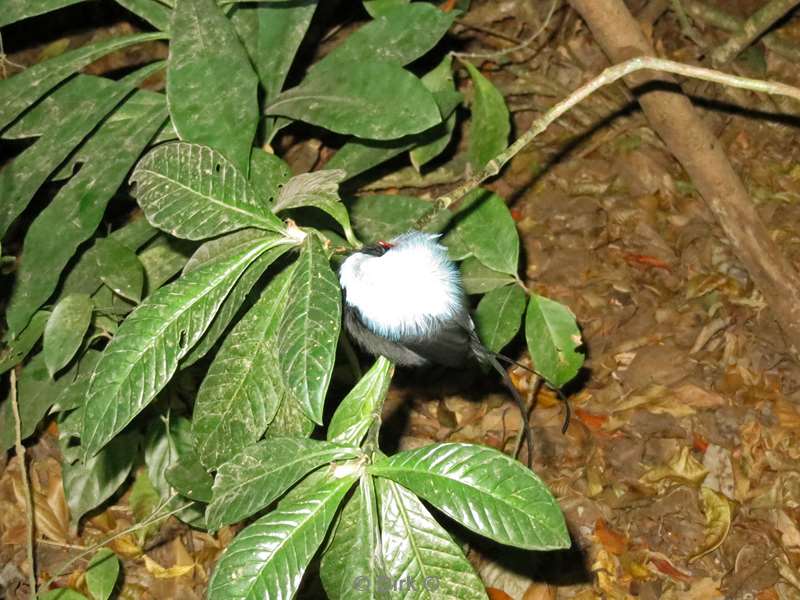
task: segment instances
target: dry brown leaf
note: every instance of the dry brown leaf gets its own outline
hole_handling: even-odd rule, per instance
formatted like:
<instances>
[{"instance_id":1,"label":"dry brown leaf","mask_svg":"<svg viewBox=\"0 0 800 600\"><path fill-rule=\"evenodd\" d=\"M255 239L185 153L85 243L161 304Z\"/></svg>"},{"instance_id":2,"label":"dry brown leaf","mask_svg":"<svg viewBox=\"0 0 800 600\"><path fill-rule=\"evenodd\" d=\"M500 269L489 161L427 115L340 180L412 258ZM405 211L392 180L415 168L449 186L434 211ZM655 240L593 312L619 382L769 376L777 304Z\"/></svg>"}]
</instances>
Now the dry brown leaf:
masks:
<instances>
[{"instance_id":1,"label":"dry brown leaf","mask_svg":"<svg viewBox=\"0 0 800 600\"><path fill-rule=\"evenodd\" d=\"M730 531L732 516L730 503L724 495L720 494L708 487L702 486L700 490L701 503L706 520L706 537L702 548L688 560L689 564L717 549L723 542Z\"/></svg>"},{"instance_id":2,"label":"dry brown leaf","mask_svg":"<svg viewBox=\"0 0 800 600\"><path fill-rule=\"evenodd\" d=\"M189 574L194 568L194 563L187 565L176 565L167 568L163 567L146 555L143 556L146 570L157 579L171 579L180 577Z\"/></svg>"},{"instance_id":3,"label":"dry brown leaf","mask_svg":"<svg viewBox=\"0 0 800 600\"><path fill-rule=\"evenodd\" d=\"M109 545L114 552L121 557L127 559L134 559L139 557L144 553L134 534L130 533L116 538L109 543Z\"/></svg>"},{"instance_id":4,"label":"dry brown leaf","mask_svg":"<svg viewBox=\"0 0 800 600\"><path fill-rule=\"evenodd\" d=\"M595 535L598 540L607 551L615 555L621 555L626 551L628 542L627 537L620 533L610 528L603 519L598 519L595 524Z\"/></svg>"},{"instance_id":5,"label":"dry brown leaf","mask_svg":"<svg viewBox=\"0 0 800 600\"><path fill-rule=\"evenodd\" d=\"M556 600L557 596L557 592L556 588L545 583L535 583L530 585L523 595L521 600Z\"/></svg>"},{"instance_id":6,"label":"dry brown leaf","mask_svg":"<svg viewBox=\"0 0 800 600\"><path fill-rule=\"evenodd\" d=\"M643 483L650 484L658 482L665 479L684 481L694 484L700 483L706 476L708 472L706 468L692 456L689 446L682 446L678 455L673 456L671 460L666 465L654 468L644 474L639 480Z\"/></svg>"}]
</instances>

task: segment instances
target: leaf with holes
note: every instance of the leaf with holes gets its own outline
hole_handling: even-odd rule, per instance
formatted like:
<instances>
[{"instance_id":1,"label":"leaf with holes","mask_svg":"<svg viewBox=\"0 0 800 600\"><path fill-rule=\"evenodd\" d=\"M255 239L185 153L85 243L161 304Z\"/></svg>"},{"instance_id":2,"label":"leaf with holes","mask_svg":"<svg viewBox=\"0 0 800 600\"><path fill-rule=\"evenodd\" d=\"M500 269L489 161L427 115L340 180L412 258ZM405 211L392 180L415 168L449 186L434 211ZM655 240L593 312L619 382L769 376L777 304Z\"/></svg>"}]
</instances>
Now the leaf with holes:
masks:
<instances>
[{"instance_id":1,"label":"leaf with holes","mask_svg":"<svg viewBox=\"0 0 800 600\"><path fill-rule=\"evenodd\" d=\"M231 289L247 267L262 254L271 248L286 243L284 238L274 236L252 242L246 249L230 258L204 266L155 292L126 319L104 353L96 369L86 402L82 436L84 455L88 458L100 449L147 405L172 377L181 358L198 342Z\"/></svg>"},{"instance_id":2,"label":"leaf with holes","mask_svg":"<svg viewBox=\"0 0 800 600\"><path fill-rule=\"evenodd\" d=\"M356 480L356 474L335 479L330 477L294 496L291 501L282 502L277 509L259 519L244 529L225 550L219 560L208 587L208 600L260 600L266 598L292 598L299 586L307 566L322 542L344 496Z\"/></svg>"},{"instance_id":3,"label":"leaf with holes","mask_svg":"<svg viewBox=\"0 0 800 600\"><path fill-rule=\"evenodd\" d=\"M252 227L278 232L284 231L284 226L257 197L244 175L230 162L212 148L183 142L173 142L160 145L146 155L138 164L131 177L131 182L137 183L136 196L149 222L155 226L178 237L195 240L212 237L240 229Z\"/></svg>"},{"instance_id":4,"label":"leaf with holes","mask_svg":"<svg viewBox=\"0 0 800 600\"><path fill-rule=\"evenodd\" d=\"M530 299L526 317L525 332L528 346L536 371L551 385L558 387L563 386L575 377L583 364L584 355L576 350L583 342L574 315L569 308L555 301L533 294Z\"/></svg>"},{"instance_id":5,"label":"leaf with holes","mask_svg":"<svg viewBox=\"0 0 800 600\"><path fill-rule=\"evenodd\" d=\"M359 455L359 449L349 446L316 440L287 437L277 437L254 444L238 454L219 468L213 487L213 497L209 506L207 517L208 527L213 529L242 520L271 504L308 473L331 462L355 458Z\"/></svg>"},{"instance_id":6,"label":"leaf with holes","mask_svg":"<svg viewBox=\"0 0 800 600\"><path fill-rule=\"evenodd\" d=\"M288 300L279 329L278 347L279 363L292 394L307 417L318 424L322 424L323 406L332 371L341 321L341 291L336 277L331 269L320 240L313 234L308 234L305 240L289 285Z\"/></svg>"},{"instance_id":7,"label":"leaf with holes","mask_svg":"<svg viewBox=\"0 0 800 600\"><path fill-rule=\"evenodd\" d=\"M568 548L571 542L562 513L556 500L538 476L518 462L492 448L472 444L454 443L442 443L402 452L391 457L379 459L368 470L374 475L387 478L399 483L469 529L501 543L532 550L548 550Z\"/></svg>"}]
</instances>

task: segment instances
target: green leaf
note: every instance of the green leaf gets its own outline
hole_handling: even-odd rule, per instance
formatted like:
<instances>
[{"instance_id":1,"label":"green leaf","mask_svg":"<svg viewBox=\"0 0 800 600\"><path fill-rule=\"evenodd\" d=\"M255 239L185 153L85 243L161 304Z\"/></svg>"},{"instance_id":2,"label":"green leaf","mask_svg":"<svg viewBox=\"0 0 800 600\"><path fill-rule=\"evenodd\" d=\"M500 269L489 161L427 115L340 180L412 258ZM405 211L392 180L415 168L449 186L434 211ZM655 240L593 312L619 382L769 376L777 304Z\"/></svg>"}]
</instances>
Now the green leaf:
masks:
<instances>
[{"instance_id":1,"label":"green leaf","mask_svg":"<svg viewBox=\"0 0 800 600\"><path fill-rule=\"evenodd\" d=\"M208 590L209 600L260 600L266 598L291 598L297 590L306 568L322 541L341 501L356 479L356 474L338 478L329 477L291 502L282 503L277 509L261 518L243 530L224 551L210 580Z\"/></svg>"},{"instance_id":2,"label":"green leaf","mask_svg":"<svg viewBox=\"0 0 800 600\"><path fill-rule=\"evenodd\" d=\"M420 198L411 196L393 195L373 195L357 197L347 202L353 226L359 238L369 243L381 240L388 240L409 230L419 218L430 210L431 203ZM441 215L425 231L436 231L445 225L451 214L447 211L442 211Z\"/></svg>"},{"instance_id":3,"label":"green leaf","mask_svg":"<svg viewBox=\"0 0 800 600\"><path fill-rule=\"evenodd\" d=\"M403 6L409 4L411 0L361 0L364 7L371 17L376 18L398 6Z\"/></svg>"},{"instance_id":4,"label":"green leaf","mask_svg":"<svg viewBox=\"0 0 800 600\"><path fill-rule=\"evenodd\" d=\"M82 594L70 588L62 588L60 589L56 589L50 590L43 594L40 594L36 597L40 600L87 600L87 598Z\"/></svg>"},{"instance_id":5,"label":"green leaf","mask_svg":"<svg viewBox=\"0 0 800 600\"><path fill-rule=\"evenodd\" d=\"M113 291L123 297L137 303L141 300L144 283L144 272L143 267L134 251L112 238L98 240L96 259L101 280Z\"/></svg>"},{"instance_id":6,"label":"green leaf","mask_svg":"<svg viewBox=\"0 0 800 600\"><path fill-rule=\"evenodd\" d=\"M410 589L397 597L415 600L487 600L487 595L482 582L458 546L414 494L394 482L384 479L376 479L376 487L378 495L381 533L381 546L390 581L412 580L420 591L415 594Z\"/></svg>"},{"instance_id":7,"label":"green leaf","mask_svg":"<svg viewBox=\"0 0 800 600\"><path fill-rule=\"evenodd\" d=\"M30 17L45 13L83 1L84 0L5 0L2 13L0 13L0 27L2 27Z\"/></svg>"},{"instance_id":8,"label":"green leaf","mask_svg":"<svg viewBox=\"0 0 800 600\"><path fill-rule=\"evenodd\" d=\"M181 142L161 144L145 156L138 164L131 177L131 181L137 184L137 199L151 224L178 237L195 240L207 238L248 227L255 227L278 232L285 230L283 225L256 196L243 174L220 154L209 147Z\"/></svg>"},{"instance_id":9,"label":"green leaf","mask_svg":"<svg viewBox=\"0 0 800 600\"><path fill-rule=\"evenodd\" d=\"M348 180L410 150L426 139L426 132L419 134L405 136L398 139L384 141L359 139L353 138L341 147L328 162L325 166L330 169L340 169L346 171Z\"/></svg>"},{"instance_id":10,"label":"green leaf","mask_svg":"<svg viewBox=\"0 0 800 600\"><path fill-rule=\"evenodd\" d=\"M265 435L266 438L270 438L290 436L297 437L308 437L315 430L315 423L307 417L305 415L299 403L297 402L287 393L285 399L281 402L273 420L268 426Z\"/></svg>"},{"instance_id":11,"label":"green leaf","mask_svg":"<svg viewBox=\"0 0 800 600\"><path fill-rule=\"evenodd\" d=\"M360 245L352 229L348 213L341 201L338 192L338 184L347 176L343 170L323 170L294 176L282 187L272 207L273 212L306 206L316 207L327 213L341 225L348 241L352 245L356 246Z\"/></svg>"},{"instance_id":12,"label":"green leaf","mask_svg":"<svg viewBox=\"0 0 800 600\"><path fill-rule=\"evenodd\" d=\"M98 250L97 240L93 245L83 252L67 275L56 299L57 301L69 294L78 293L95 294L103 284L98 272L96 257ZM134 250L145 244L158 233L143 217L131 221L108 236Z\"/></svg>"},{"instance_id":13,"label":"green leaf","mask_svg":"<svg viewBox=\"0 0 800 600\"><path fill-rule=\"evenodd\" d=\"M359 487L346 504L338 520L332 540L321 561L320 574L327 596L332 600L344 600L354 598L388 598L388 590L379 591L380 584L385 577L386 570L381 553L381 538L378 526L378 514L372 478L366 474L362 474L359 481Z\"/></svg>"},{"instance_id":14,"label":"green leaf","mask_svg":"<svg viewBox=\"0 0 800 600\"><path fill-rule=\"evenodd\" d=\"M382 11L381 15L348 36L345 41L314 66L311 71L321 68L330 68L337 64L348 65L367 57L404 66L419 58L435 46L448 30L457 16L456 12L444 12L428 3L419 2L395 7Z\"/></svg>"},{"instance_id":15,"label":"green leaf","mask_svg":"<svg viewBox=\"0 0 800 600\"><path fill-rule=\"evenodd\" d=\"M190 499L207 503L212 499L212 491L213 479L205 469L193 448L189 447L182 451L177 461L166 471L166 479L179 493Z\"/></svg>"},{"instance_id":16,"label":"green leaf","mask_svg":"<svg viewBox=\"0 0 800 600\"><path fill-rule=\"evenodd\" d=\"M28 354L43 334L46 324L50 316L49 311L39 311L34 314L29 323L21 333L0 352L0 374L4 373L21 362Z\"/></svg>"},{"instance_id":17,"label":"green leaf","mask_svg":"<svg viewBox=\"0 0 800 600\"><path fill-rule=\"evenodd\" d=\"M41 420L61 392L73 378L75 371L75 366L54 380L50 377L45 364L43 353L39 353L24 366L20 375L17 388L21 425L21 436L23 440L33 434ZM15 422L11 406L10 393L0 405L0 451L4 451L12 447L15 441Z\"/></svg>"},{"instance_id":18,"label":"green leaf","mask_svg":"<svg viewBox=\"0 0 800 600\"><path fill-rule=\"evenodd\" d=\"M277 334L283 308L286 304L292 269L286 269L269 283L261 297L232 330L226 338L210 367L197 395L195 403L192 428L199 458L207 468L214 469L260 438L276 414L280 405L287 397L283 375L278 367Z\"/></svg>"},{"instance_id":19,"label":"green leaf","mask_svg":"<svg viewBox=\"0 0 800 600\"><path fill-rule=\"evenodd\" d=\"M251 155L249 181L262 205L269 206L278 195L280 189L292 176L291 170L284 160L259 148L253 148Z\"/></svg>"},{"instance_id":20,"label":"green leaf","mask_svg":"<svg viewBox=\"0 0 800 600\"><path fill-rule=\"evenodd\" d=\"M160 31L169 31L171 17L170 10L156 0L114 0L118 3L136 15L148 22Z\"/></svg>"},{"instance_id":21,"label":"green leaf","mask_svg":"<svg viewBox=\"0 0 800 600\"><path fill-rule=\"evenodd\" d=\"M235 7L231 17L249 54L265 93L265 101L269 102L279 94L316 9L317 2L307 0L303 2L280 3L276 2L262 2L255 4L240 4Z\"/></svg>"},{"instance_id":22,"label":"green leaf","mask_svg":"<svg viewBox=\"0 0 800 600\"><path fill-rule=\"evenodd\" d=\"M166 38L166 34L158 32L114 37L84 46L32 66L19 74L0 82L0 130L4 129L25 110L49 90L71 75L102 56L132 45ZM90 103L98 102L97 107L102 105L107 101L107 97L100 101L91 97ZM70 149L66 149L64 156L68 154ZM74 121L83 121L80 117Z\"/></svg>"},{"instance_id":23,"label":"green leaf","mask_svg":"<svg viewBox=\"0 0 800 600\"><path fill-rule=\"evenodd\" d=\"M106 600L111 596L117 579L119 574L119 560L112 550L105 548L101 548L94 555L90 561L89 566L85 575L86 583L90 593L95 600Z\"/></svg>"},{"instance_id":24,"label":"green leaf","mask_svg":"<svg viewBox=\"0 0 800 600\"><path fill-rule=\"evenodd\" d=\"M143 266L145 278L145 295L149 295L160 287L183 269L195 247L193 243L182 240L160 233L156 238L138 253L139 260Z\"/></svg>"},{"instance_id":25,"label":"green leaf","mask_svg":"<svg viewBox=\"0 0 800 600\"><path fill-rule=\"evenodd\" d=\"M229 259L209 264L160 289L140 305L125 321L107 348L96 370L87 400L82 442L87 457L95 453L140 412L172 377L180 360L200 339L233 286L247 267L268 249L287 242L283 238L272 237L254 241L249 248Z\"/></svg>"},{"instance_id":26,"label":"green leaf","mask_svg":"<svg viewBox=\"0 0 800 600\"><path fill-rule=\"evenodd\" d=\"M359 455L359 450L353 447L314 440L288 437L276 438L265 440L249 447L219 467L207 516L207 523L210 529L217 529L222 526L240 521L268 506L308 473L330 462L354 458Z\"/></svg>"},{"instance_id":27,"label":"green leaf","mask_svg":"<svg viewBox=\"0 0 800 600\"><path fill-rule=\"evenodd\" d=\"M43 348L44 359L51 377L58 371L69 363L81 345L92 318L93 304L88 296L81 294L74 294L66 297L56 305L48 321L44 331Z\"/></svg>"},{"instance_id":28,"label":"green leaf","mask_svg":"<svg viewBox=\"0 0 800 600\"><path fill-rule=\"evenodd\" d=\"M246 270L236 283L228 296L223 303L208 329L196 346L191 350L181 362L181 367L185 368L203 357L227 331L230 324L245 302L250 291L269 266L289 250L291 246L285 244L269 250L256 259Z\"/></svg>"},{"instance_id":29,"label":"green leaf","mask_svg":"<svg viewBox=\"0 0 800 600\"><path fill-rule=\"evenodd\" d=\"M457 242L488 267L496 271L516 276L519 262L519 239L515 223L506 205L500 197L484 190L476 190L472 197L472 204L458 215L456 224L442 241L452 250L452 242Z\"/></svg>"},{"instance_id":30,"label":"green leaf","mask_svg":"<svg viewBox=\"0 0 800 600\"><path fill-rule=\"evenodd\" d=\"M458 443L441 443L403 452L394 456L376 461L369 469L372 474L390 479L402 485L469 529L498 542L526 549L545 550L568 548L571 542L559 505L538 476L513 459L492 448L477 445Z\"/></svg>"},{"instance_id":31,"label":"green leaf","mask_svg":"<svg viewBox=\"0 0 800 600\"><path fill-rule=\"evenodd\" d=\"M191 434L191 423L189 419L168 414L164 417L151 420L145 435L144 452L144 459L149 477L153 485L158 492L161 500L165 500L171 493L171 486L167 479L166 473L169 468L177 463L181 455L187 453L192 449L193 441Z\"/></svg>"},{"instance_id":32,"label":"green leaf","mask_svg":"<svg viewBox=\"0 0 800 600\"><path fill-rule=\"evenodd\" d=\"M42 137L16 157L0 171L0 195L5 199L0 206L0 238L4 237L9 227L30 202L36 192L44 183L48 177L75 148L120 101L131 92L132 87L119 85L111 81L106 87L105 92L96 98L89 99L83 98L83 102L77 106L76 112L63 122L52 123L50 129ZM1 85L13 82L17 77L0 82L0 98L4 89Z\"/></svg>"},{"instance_id":33,"label":"green leaf","mask_svg":"<svg viewBox=\"0 0 800 600\"><path fill-rule=\"evenodd\" d=\"M279 95L265 110L267 114L288 117L323 127L337 133L350 134L369 139L387 140L423 131L441 122L439 110L432 95L415 76L393 63L362 58L357 61L336 61L328 66L317 67L297 86Z\"/></svg>"},{"instance_id":34,"label":"green leaf","mask_svg":"<svg viewBox=\"0 0 800 600\"><path fill-rule=\"evenodd\" d=\"M561 387L574 378L583 364L584 355L576 350L583 343L574 315L568 307L533 293L530 299L526 316L525 331L528 346L536 370L551 386Z\"/></svg>"},{"instance_id":35,"label":"green leaf","mask_svg":"<svg viewBox=\"0 0 800 600\"><path fill-rule=\"evenodd\" d=\"M88 348L80 357L77 367L77 373L71 370L67 385L58 394L54 403L54 411L64 412L82 406L84 401L90 380L95 367L102 353L102 352ZM60 435L64 433L64 428L60 426L59 431ZM77 436L80 431L75 431L73 435Z\"/></svg>"},{"instance_id":36,"label":"green leaf","mask_svg":"<svg viewBox=\"0 0 800 600\"><path fill-rule=\"evenodd\" d=\"M379 413L394 372L394 365L384 357L379 357L370 369L342 401L333 416L328 427L327 437L329 441L355 446L360 444L374 420L380 417Z\"/></svg>"},{"instance_id":37,"label":"green leaf","mask_svg":"<svg viewBox=\"0 0 800 600\"><path fill-rule=\"evenodd\" d=\"M483 265L480 261L473 257L468 257L461 262L460 267L461 276L464 289L468 294L482 294L503 286L509 285L515 281L513 277L507 274L495 271Z\"/></svg>"},{"instance_id":38,"label":"green leaf","mask_svg":"<svg viewBox=\"0 0 800 600\"><path fill-rule=\"evenodd\" d=\"M471 115L469 139L469 153L472 165L475 170L479 170L504 150L507 146L510 132L510 120L509 113L502 95L492 83L487 79L470 62L464 62L466 66L474 85L474 97L471 107Z\"/></svg>"},{"instance_id":39,"label":"green leaf","mask_svg":"<svg viewBox=\"0 0 800 600\"><path fill-rule=\"evenodd\" d=\"M305 240L289 285L288 299L279 329L278 346L279 363L289 388L307 417L318 424L322 424L323 406L332 371L341 322L341 292L336 276L331 269L323 248L317 236L309 233Z\"/></svg>"},{"instance_id":40,"label":"green leaf","mask_svg":"<svg viewBox=\"0 0 800 600\"><path fill-rule=\"evenodd\" d=\"M488 350L498 352L513 339L519 330L527 299L525 292L517 285L514 284L493 290L485 295L479 303L474 315L478 336Z\"/></svg>"},{"instance_id":41,"label":"green leaf","mask_svg":"<svg viewBox=\"0 0 800 600\"><path fill-rule=\"evenodd\" d=\"M136 523L142 523L153 513L160 504L161 496L152 481L146 469L139 469L135 476L128 498L128 504L133 514ZM151 524L137 531L137 535L138 539L143 540L153 535L158 528L158 524Z\"/></svg>"},{"instance_id":42,"label":"green leaf","mask_svg":"<svg viewBox=\"0 0 800 600\"><path fill-rule=\"evenodd\" d=\"M434 159L449 145L456 124L455 106L461 103L462 97L456 90L452 70L452 57L448 54L437 66L421 78L424 85L433 93L445 122L436 127L436 133L431 135L431 139L411 150L410 155L411 163L419 173L422 166Z\"/></svg>"},{"instance_id":43,"label":"green leaf","mask_svg":"<svg viewBox=\"0 0 800 600\"><path fill-rule=\"evenodd\" d=\"M62 474L65 494L70 510L72 526L76 527L81 517L89 511L95 508L112 496L127 478L132 466L139 440L138 434L123 434L118 436L97 454L84 462L79 461L73 464L62 462Z\"/></svg>"},{"instance_id":44,"label":"green leaf","mask_svg":"<svg viewBox=\"0 0 800 600\"><path fill-rule=\"evenodd\" d=\"M258 120L257 88L258 80L233 26L214 0L176 0L171 26L172 35L167 78L167 97L173 124L182 140L210 146L218 150L244 173L249 169L250 152Z\"/></svg>"},{"instance_id":45,"label":"green leaf","mask_svg":"<svg viewBox=\"0 0 800 600\"><path fill-rule=\"evenodd\" d=\"M153 105L136 92L118 109L109 118L85 145L85 163L79 172L61 189L53 200L32 222L26 234L15 286L6 316L11 329L17 331L21 329L36 309L44 303L57 287L60 274L81 244L86 241L97 228L108 203L143 150L167 116L162 97L161 105Z\"/></svg>"}]
</instances>

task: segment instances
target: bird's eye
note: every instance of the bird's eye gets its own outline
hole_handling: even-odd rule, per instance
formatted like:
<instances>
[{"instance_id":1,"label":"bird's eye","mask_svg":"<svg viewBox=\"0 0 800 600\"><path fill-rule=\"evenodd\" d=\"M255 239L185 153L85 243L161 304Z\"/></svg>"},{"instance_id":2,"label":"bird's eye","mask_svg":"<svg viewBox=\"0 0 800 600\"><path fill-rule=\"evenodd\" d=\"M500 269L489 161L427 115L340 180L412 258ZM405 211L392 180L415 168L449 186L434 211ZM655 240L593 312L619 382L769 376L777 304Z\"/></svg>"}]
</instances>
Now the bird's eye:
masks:
<instances>
[{"instance_id":1,"label":"bird's eye","mask_svg":"<svg viewBox=\"0 0 800 600\"><path fill-rule=\"evenodd\" d=\"M381 240L377 242L377 246L378 245L385 250L389 250L394 246L391 243Z\"/></svg>"}]
</instances>

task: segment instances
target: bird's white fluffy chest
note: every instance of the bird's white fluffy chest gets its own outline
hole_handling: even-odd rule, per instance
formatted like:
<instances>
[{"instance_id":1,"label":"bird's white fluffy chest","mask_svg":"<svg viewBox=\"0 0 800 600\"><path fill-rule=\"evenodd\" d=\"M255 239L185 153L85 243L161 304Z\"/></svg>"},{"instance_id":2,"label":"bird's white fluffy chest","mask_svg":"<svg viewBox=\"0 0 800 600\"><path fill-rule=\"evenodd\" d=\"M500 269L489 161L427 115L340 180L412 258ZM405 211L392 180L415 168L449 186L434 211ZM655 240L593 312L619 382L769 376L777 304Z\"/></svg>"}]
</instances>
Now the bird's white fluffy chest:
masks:
<instances>
[{"instance_id":1,"label":"bird's white fluffy chest","mask_svg":"<svg viewBox=\"0 0 800 600\"><path fill-rule=\"evenodd\" d=\"M340 282L345 292L347 302L358 310L365 325L375 333L392 340L429 334L432 329L464 310L464 300L459 275L454 264L448 259L446 249L438 243L436 236L415 232L393 239L393 247L380 257L357 252L345 260L340 269Z\"/></svg>"}]
</instances>

